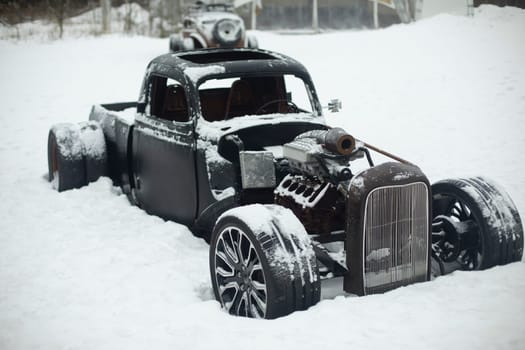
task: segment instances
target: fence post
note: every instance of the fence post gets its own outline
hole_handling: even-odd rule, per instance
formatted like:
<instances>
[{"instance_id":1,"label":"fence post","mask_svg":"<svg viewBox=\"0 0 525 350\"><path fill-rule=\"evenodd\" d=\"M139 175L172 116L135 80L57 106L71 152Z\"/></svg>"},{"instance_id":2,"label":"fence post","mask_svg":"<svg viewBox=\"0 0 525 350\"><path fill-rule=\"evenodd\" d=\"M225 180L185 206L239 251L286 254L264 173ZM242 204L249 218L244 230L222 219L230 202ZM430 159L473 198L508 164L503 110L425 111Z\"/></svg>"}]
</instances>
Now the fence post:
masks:
<instances>
[{"instance_id":1,"label":"fence post","mask_svg":"<svg viewBox=\"0 0 525 350\"><path fill-rule=\"evenodd\" d=\"M252 0L251 9L251 29L254 30L256 29L256 14L257 0Z\"/></svg>"},{"instance_id":2,"label":"fence post","mask_svg":"<svg viewBox=\"0 0 525 350\"><path fill-rule=\"evenodd\" d=\"M373 12L374 28L376 28L376 30L379 26L378 13L378 0L374 0L373 3Z\"/></svg>"},{"instance_id":3,"label":"fence post","mask_svg":"<svg viewBox=\"0 0 525 350\"><path fill-rule=\"evenodd\" d=\"M312 7L312 27L315 33L319 31L318 16L318 0L313 0Z\"/></svg>"},{"instance_id":4,"label":"fence post","mask_svg":"<svg viewBox=\"0 0 525 350\"><path fill-rule=\"evenodd\" d=\"M100 0L101 5L102 19L102 32L105 33L110 33L111 31L111 0Z\"/></svg>"}]
</instances>

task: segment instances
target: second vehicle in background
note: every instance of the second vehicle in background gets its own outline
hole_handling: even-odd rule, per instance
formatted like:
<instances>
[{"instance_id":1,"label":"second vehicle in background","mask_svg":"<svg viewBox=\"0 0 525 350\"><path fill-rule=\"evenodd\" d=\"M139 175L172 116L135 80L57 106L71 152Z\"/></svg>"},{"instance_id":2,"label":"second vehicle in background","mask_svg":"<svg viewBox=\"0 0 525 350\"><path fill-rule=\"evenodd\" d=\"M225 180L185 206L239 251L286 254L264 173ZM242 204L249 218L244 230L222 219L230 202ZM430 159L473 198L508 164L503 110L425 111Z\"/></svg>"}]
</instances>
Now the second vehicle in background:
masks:
<instances>
[{"instance_id":1,"label":"second vehicle in background","mask_svg":"<svg viewBox=\"0 0 525 350\"><path fill-rule=\"evenodd\" d=\"M253 36L247 34L245 28L243 19L233 12L233 5L221 3L208 4L198 1L189 8L189 12L183 19L183 28L181 32L170 36L169 46L170 52L184 51L202 48L258 48L257 39Z\"/></svg>"}]
</instances>

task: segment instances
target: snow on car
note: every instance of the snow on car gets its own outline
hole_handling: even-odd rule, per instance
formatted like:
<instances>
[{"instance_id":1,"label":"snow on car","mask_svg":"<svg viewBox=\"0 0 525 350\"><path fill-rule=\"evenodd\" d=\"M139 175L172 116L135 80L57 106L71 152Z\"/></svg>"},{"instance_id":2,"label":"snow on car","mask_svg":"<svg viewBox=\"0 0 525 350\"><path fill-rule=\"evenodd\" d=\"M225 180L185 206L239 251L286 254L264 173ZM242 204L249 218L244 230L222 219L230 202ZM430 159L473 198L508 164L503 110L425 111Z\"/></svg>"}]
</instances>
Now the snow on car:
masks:
<instances>
[{"instance_id":1,"label":"snow on car","mask_svg":"<svg viewBox=\"0 0 525 350\"><path fill-rule=\"evenodd\" d=\"M246 49L222 49L165 54L153 59L147 67L138 101L94 106L88 121L80 124L58 124L51 128L48 141L49 179L59 191L80 187L102 176L109 176L115 185L120 186L131 202L152 214L187 225L194 234L210 242L210 275L215 297L230 314L259 318L274 318L308 308L320 301L321 279L343 277L345 291L359 295L381 293L457 270L478 270L521 260L523 251L523 228L516 206L504 191L491 181L480 177L441 180L433 185L419 167L354 137L339 128L326 126L314 84L306 68L294 59L275 52ZM395 160L375 165L371 152L377 152ZM136 110L135 120L125 117L131 108Z\"/></svg>"},{"instance_id":2,"label":"snow on car","mask_svg":"<svg viewBox=\"0 0 525 350\"><path fill-rule=\"evenodd\" d=\"M233 8L232 4L218 3L207 4L198 0L196 3L188 8L188 12L183 19L183 28L181 33L170 35L169 48L171 52L190 50L202 48L258 48L258 43L256 37L246 33L244 22L242 18L233 12Z\"/></svg>"}]
</instances>

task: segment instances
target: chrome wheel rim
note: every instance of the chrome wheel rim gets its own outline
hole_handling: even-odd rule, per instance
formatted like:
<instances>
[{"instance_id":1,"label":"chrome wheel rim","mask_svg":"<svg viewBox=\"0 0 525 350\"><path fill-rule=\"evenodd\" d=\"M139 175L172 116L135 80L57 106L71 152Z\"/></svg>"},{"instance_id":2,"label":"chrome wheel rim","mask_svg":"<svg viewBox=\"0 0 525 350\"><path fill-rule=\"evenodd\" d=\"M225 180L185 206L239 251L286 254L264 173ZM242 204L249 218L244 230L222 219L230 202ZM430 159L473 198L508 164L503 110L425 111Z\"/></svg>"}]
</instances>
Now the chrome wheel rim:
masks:
<instances>
[{"instance_id":1,"label":"chrome wheel rim","mask_svg":"<svg viewBox=\"0 0 525 350\"><path fill-rule=\"evenodd\" d=\"M260 258L252 242L245 232L239 228L234 226L227 226L218 235L214 258L215 266L215 278L217 289L221 304L230 314L234 315L257 318L265 318L267 307L267 291L264 273Z\"/></svg>"}]
</instances>

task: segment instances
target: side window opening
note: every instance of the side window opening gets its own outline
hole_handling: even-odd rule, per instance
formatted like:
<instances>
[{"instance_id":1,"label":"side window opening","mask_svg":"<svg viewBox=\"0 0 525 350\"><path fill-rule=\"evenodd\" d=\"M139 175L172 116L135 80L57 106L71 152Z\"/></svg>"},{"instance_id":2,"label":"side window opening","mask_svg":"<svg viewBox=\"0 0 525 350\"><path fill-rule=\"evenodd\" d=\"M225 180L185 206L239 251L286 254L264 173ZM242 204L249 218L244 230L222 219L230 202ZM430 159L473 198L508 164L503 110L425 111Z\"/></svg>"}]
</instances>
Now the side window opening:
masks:
<instances>
[{"instance_id":1,"label":"side window opening","mask_svg":"<svg viewBox=\"0 0 525 350\"><path fill-rule=\"evenodd\" d=\"M151 115L157 118L169 121L181 122L185 122L189 121L189 115L187 105L186 95L183 86L175 80L168 78L158 76L154 76L151 78L150 91L150 107Z\"/></svg>"}]
</instances>

